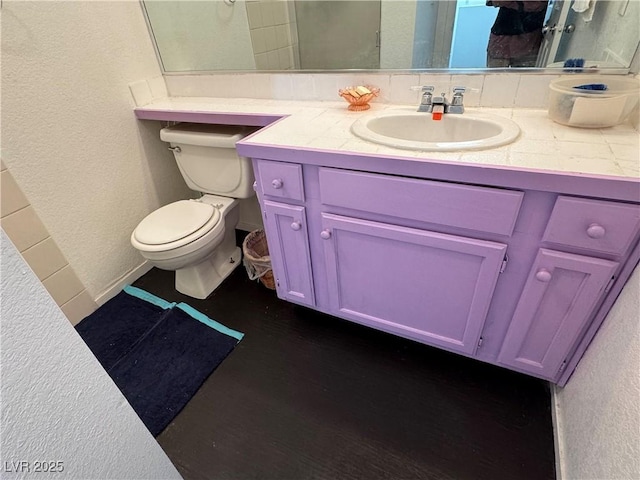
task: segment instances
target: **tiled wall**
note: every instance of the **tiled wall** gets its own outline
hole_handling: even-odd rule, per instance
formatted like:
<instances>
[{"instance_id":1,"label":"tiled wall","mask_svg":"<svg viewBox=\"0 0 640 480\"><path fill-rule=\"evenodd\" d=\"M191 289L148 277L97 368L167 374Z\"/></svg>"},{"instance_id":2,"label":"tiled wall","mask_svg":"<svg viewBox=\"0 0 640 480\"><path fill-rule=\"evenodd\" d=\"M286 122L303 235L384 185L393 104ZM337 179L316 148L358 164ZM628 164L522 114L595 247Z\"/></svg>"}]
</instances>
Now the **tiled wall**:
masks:
<instances>
[{"instance_id":1,"label":"tiled wall","mask_svg":"<svg viewBox=\"0 0 640 480\"><path fill-rule=\"evenodd\" d=\"M165 75L169 96L185 96L258 98L282 100L339 101L338 90L350 85L373 85L380 88L381 94L374 102L417 105L420 93L411 87L422 85L434 85L437 92L451 92L451 88L458 85L467 87L465 106L501 107L546 108L548 99L549 83L559 75L553 74L486 73L473 74L426 73L393 73L358 72L352 73L319 73L315 74L297 73L286 73L268 74L264 73L197 75Z\"/></svg>"},{"instance_id":2,"label":"tiled wall","mask_svg":"<svg viewBox=\"0 0 640 480\"><path fill-rule=\"evenodd\" d=\"M55 301L70 321L74 325L96 309L97 305L88 293L61 252L25 196L4 164L2 162L0 172L0 192L1 226Z\"/></svg>"},{"instance_id":3,"label":"tiled wall","mask_svg":"<svg viewBox=\"0 0 640 480\"><path fill-rule=\"evenodd\" d=\"M299 59L297 31L293 9L293 3L276 0L247 0L246 6L252 46L257 70L290 70L299 67Z\"/></svg>"},{"instance_id":4,"label":"tiled wall","mask_svg":"<svg viewBox=\"0 0 640 480\"><path fill-rule=\"evenodd\" d=\"M561 75L553 73L521 73L510 72L454 74L448 73L393 73L356 72L352 73L248 73L164 75L168 96L183 97L203 97L322 101L340 101L338 90L350 85L372 85L380 88L380 95L373 102L412 105L418 105L420 92L413 88L420 85L433 85L436 92L451 92L452 86L465 86L464 105L469 107L512 108L528 108L547 109L549 97L549 83ZM638 130L640 122L640 113L638 105L627 120ZM153 100L149 94L136 99L137 105L143 105Z\"/></svg>"}]
</instances>

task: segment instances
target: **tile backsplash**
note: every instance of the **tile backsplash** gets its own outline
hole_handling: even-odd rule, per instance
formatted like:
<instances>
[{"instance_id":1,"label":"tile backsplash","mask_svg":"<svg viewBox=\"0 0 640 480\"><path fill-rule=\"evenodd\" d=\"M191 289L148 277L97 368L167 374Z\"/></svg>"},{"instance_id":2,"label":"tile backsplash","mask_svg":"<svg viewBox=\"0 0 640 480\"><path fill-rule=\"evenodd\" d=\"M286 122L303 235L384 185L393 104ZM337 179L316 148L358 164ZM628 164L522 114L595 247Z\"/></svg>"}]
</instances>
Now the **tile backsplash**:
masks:
<instances>
[{"instance_id":1,"label":"tile backsplash","mask_svg":"<svg viewBox=\"0 0 640 480\"><path fill-rule=\"evenodd\" d=\"M377 102L412 105L418 103L420 92L410 87L433 84L436 92L450 92L453 86L466 86L465 102L467 106L546 108L548 99L548 84L559 75L542 73L493 73L489 74L413 73L395 73L355 72L334 74L320 73L256 73L165 75L165 82L170 96L239 98L289 100L338 101L338 90L348 85L374 85L382 90Z\"/></svg>"}]
</instances>

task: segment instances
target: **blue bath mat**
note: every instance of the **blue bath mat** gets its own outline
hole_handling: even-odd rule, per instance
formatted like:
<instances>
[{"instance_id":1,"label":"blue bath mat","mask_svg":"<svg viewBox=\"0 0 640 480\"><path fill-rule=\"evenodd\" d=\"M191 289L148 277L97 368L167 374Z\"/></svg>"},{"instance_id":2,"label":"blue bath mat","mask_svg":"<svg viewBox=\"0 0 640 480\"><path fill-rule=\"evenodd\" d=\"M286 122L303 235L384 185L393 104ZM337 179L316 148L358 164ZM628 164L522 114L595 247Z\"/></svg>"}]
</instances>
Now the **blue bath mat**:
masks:
<instances>
[{"instance_id":1,"label":"blue bath mat","mask_svg":"<svg viewBox=\"0 0 640 480\"><path fill-rule=\"evenodd\" d=\"M244 335L216 322L184 303L170 303L136 287L127 286L124 290L78 324L76 329L127 399L133 408L154 436L159 434L183 408L213 371L233 349Z\"/></svg>"}]
</instances>

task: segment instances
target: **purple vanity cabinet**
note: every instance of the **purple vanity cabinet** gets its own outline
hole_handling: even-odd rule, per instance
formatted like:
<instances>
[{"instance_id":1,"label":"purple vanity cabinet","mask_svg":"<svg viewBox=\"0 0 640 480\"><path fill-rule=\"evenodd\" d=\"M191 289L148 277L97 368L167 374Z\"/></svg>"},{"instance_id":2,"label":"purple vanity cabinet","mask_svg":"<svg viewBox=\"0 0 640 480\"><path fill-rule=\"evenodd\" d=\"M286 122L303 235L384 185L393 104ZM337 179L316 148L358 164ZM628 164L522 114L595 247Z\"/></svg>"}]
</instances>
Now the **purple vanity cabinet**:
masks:
<instances>
[{"instance_id":1,"label":"purple vanity cabinet","mask_svg":"<svg viewBox=\"0 0 640 480\"><path fill-rule=\"evenodd\" d=\"M284 204L265 200L263 206L267 238L277 291L280 297L307 306L314 306L315 302L308 240L306 215L304 207Z\"/></svg>"},{"instance_id":2,"label":"purple vanity cabinet","mask_svg":"<svg viewBox=\"0 0 640 480\"><path fill-rule=\"evenodd\" d=\"M470 355L475 352L506 250L503 244L323 213L321 236L324 246L329 289L330 313L409 338Z\"/></svg>"},{"instance_id":3,"label":"purple vanity cabinet","mask_svg":"<svg viewBox=\"0 0 640 480\"><path fill-rule=\"evenodd\" d=\"M301 164L296 164L263 160L254 160L254 166L258 196L261 200L266 233L277 292L280 298L308 306L316 306L310 257L306 207L299 205L293 205L288 203L304 203L305 196Z\"/></svg>"},{"instance_id":4,"label":"purple vanity cabinet","mask_svg":"<svg viewBox=\"0 0 640 480\"><path fill-rule=\"evenodd\" d=\"M617 183L603 183L596 199L591 179L569 178L543 177L527 173L513 183L507 177L483 184L459 179L453 166L450 179L431 177L431 164L379 159L335 155L269 151L273 159L254 159L258 195L263 212L273 269L280 298L377 329L564 385L640 257L640 209L636 192L618 194ZM397 174L399 165L416 172Z\"/></svg>"},{"instance_id":5,"label":"purple vanity cabinet","mask_svg":"<svg viewBox=\"0 0 640 480\"><path fill-rule=\"evenodd\" d=\"M575 197L559 196L556 201L541 241L553 249L540 248L525 285L498 358L499 363L552 380L558 379L567 365L575 347L587 329L599 304L611 287L619 270L620 262L637 238L640 227L640 209L638 205ZM568 253L561 250L583 252L587 255Z\"/></svg>"},{"instance_id":6,"label":"purple vanity cabinet","mask_svg":"<svg viewBox=\"0 0 640 480\"><path fill-rule=\"evenodd\" d=\"M562 373L572 349L592 318L592 313L604 294L619 264L606 260L544 249L540 249L521 296L502 347L498 360L502 364L552 380Z\"/></svg>"}]
</instances>

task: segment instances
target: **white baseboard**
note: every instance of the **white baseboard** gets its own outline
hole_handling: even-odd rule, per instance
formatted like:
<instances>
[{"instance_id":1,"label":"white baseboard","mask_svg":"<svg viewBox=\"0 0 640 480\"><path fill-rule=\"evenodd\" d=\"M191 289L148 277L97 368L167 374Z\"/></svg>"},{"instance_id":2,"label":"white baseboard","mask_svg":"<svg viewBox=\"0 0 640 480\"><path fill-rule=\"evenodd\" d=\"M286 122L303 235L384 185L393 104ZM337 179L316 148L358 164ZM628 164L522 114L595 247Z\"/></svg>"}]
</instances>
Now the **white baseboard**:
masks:
<instances>
[{"instance_id":1,"label":"white baseboard","mask_svg":"<svg viewBox=\"0 0 640 480\"><path fill-rule=\"evenodd\" d=\"M562 480L562 459L564 454L560 436L562 429L562 425L561 416L558 408L557 393L558 386L551 383L551 409L554 443L555 466L556 472L556 480Z\"/></svg>"},{"instance_id":2,"label":"white baseboard","mask_svg":"<svg viewBox=\"0 0 640 480\"><path fill-rule=\"evenodd\" d=\"M101 306L109 300L117 295L123 288L125 286L132 283L146 273L153 267L149 262L145 261L144 263L132 270L108 287L103 293L99 294L95 301L98 306Z\"/></svg>"}]
</instances>

